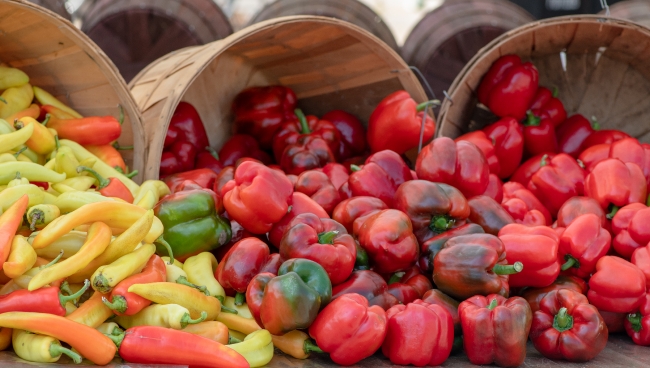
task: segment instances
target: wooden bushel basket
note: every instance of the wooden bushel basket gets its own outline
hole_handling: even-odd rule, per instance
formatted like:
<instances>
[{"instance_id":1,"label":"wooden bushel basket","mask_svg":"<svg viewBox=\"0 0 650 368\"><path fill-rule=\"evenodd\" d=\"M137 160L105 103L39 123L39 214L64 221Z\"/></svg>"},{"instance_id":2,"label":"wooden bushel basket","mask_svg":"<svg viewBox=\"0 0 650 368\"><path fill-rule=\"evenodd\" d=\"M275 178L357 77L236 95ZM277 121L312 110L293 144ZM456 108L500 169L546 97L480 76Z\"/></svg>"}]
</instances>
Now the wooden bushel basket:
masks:
<instances>
[{"instance_id":1,"label":"wooden bushel basket","mask_svg":"<svg viewBox=\"0 0 650 368\"><path fill-rule=\"evenodd\" d=\"M110 60L88 37L66 20L45 9L24 0L0 0L0 61L22 70L28 74L32 85L41 87L85 116L108 115L119 116L121 105L125 115L121 135L118 141L121 146L134 146L134 151L121 151L129 168L142 171L144 160L143 134L140 114L123 80Z\"/></svg>"},{"instance_id":2,"label":"wooden bushel basket","mask_svg":"<svg viewBox=\"0 0 650 368\"><path fill-rule=\"evenodd\" d=\"M626 0L613 4L610 8L610 17L619 18L629 20L647 27L650 26L650 2L646 0ZM600 15L605 15L606 11L604 10L598 13Z\"/></svg>"},{"instance_id":3,"label":"wooden bushel basket","mask_svg":"<svg viewBox=\"0 0 650 368\"><path fill-rule=\"evenodd\" d=\"M645 142L650 141L650 97L650 29L627 21L599 16L566 16L539 21L515 29L499 37L482 49L466 66L456 78L449 91L450 98L442 104L440 119L441 127L437 134L443 136L456 137L468 131L477 129L490 122L481 121L475 92L482 78L496 59L505 54L518 54L522 59L532 61L539 71L540 85L559 89L559 94L568 114L580 113L589 118L595 117L603 129L620 129Z\"/></svg>"},{"instance_id":4,"label":"wooden bushel basket","mask_svg":"<svg viewBox=\"0 0 650 368\"><path fill-rule=\"evenodd\" d=\"M405 89L418 102L426 101L426 95L417 79L404 62L391 48L363 29L337 19L309 16L294 16L274 19L255 24L224 39L202 46L189 47L169 54L152 63L134 78L129 85L143 117L147 148L144 175L146 179L158 178L164 139L173 112L180 101L189 102L196 107L206 127L211 146L218 149L230 137L232 130L231 104L236 94L248 87L279 84L293 88L299 99L299 106L308 114L321 115L333 109L342 109L354 114L365 122L381 99L398 89Z\"/></svg>"}]
</instances>

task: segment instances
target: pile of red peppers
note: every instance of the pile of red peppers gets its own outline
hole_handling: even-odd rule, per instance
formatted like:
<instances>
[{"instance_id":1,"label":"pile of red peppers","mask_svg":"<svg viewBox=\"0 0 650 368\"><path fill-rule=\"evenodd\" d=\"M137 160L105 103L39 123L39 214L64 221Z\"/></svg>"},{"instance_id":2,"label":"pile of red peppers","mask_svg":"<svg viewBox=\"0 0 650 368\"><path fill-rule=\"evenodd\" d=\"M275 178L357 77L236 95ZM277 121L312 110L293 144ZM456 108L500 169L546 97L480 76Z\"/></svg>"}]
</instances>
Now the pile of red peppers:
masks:
<instances>
[{"instance_id":1,"label":"pile of red peppers","mask_svg":"<svg viewBox=\"0 0 650 368\"><path fill-rule=\"evenodd\" d=\"M219 261L214 277L239 304L246 302L257 324L275 335L303 329L336 364L352 365L380 351L394 364L440 365L452 354L466 353L471 363L513 367L524 363L528 338L542 355L550 359L585 363L603 351L610 332L626 332L636 344L650 346L650 238L647 188L650 183L650 146L618 130L601 130L595 120L566 112L559 91L540 86L536 67L514 55L505 55L493 64L476 91L480 106L494 114L494 123L456 138L434 137L435 123L405 91L394 92L379 103L366 125L348 112L336 110L321 117L303 114L294 91L284 86L254 87L241 92L233 101L234 134L214 157L198 114L189 104L180 104L168 131L161 170L173 192L190 181L214 194L216 210L231 222L232 240L215 252ZM414 163L406 160L404 153L424 144Z\"/></svg>"}]
</instances>

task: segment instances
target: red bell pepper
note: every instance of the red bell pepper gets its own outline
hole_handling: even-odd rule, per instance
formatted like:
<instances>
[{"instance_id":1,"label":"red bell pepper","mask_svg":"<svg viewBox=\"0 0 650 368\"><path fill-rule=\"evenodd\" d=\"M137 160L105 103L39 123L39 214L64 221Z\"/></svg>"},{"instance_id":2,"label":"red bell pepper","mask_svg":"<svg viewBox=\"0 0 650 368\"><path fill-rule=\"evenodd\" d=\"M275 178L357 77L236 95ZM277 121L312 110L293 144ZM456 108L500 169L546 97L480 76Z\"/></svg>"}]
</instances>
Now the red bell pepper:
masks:
<instances>
[{"instance_id":1,"label":"red bell pepper","mask_svg":"<svg viewBox=\"0 0 650 368\"><path fill-rule=\"evenodd\" d=\"M568 270L569 274L587 279L595 269L598 260L605 256L610 248L611 236L608 231L602 228L600 218L594 214L586 214L576 218L565 230L560 237L558 255L560 262L564 262L561 268L563 272Z\"/></svg>"},{"instance_id":2,"label":"red bell pepper","mask_svg":"<svg viewBox=\"0 0 650 368\"><path fill-rule=\"evenodd\" d=\"M299 258L309 259L321 265L327 273L333 286L339 284L346 280L352 273L356 258L356 247L354 238L348 234L344 227L335 221L327 218L322 219L313 214L307 213L299 215L292 220L283 237L279 248L280 254L284 259Z\"/></svg>"},{"instance_id":3,"label":"red bell pepper","mask_svg":"<svg viewBox=\"0 0 650 368\"><path fill-rule=\"evenodd\" d=\"M434 258L433 275L433 281L440 290L452 297L463 300L475 295L483 295L494 294L509 295L508 275L519 272L523 269L522 262L517 262L513 265L507 265L505 247L498 237L488 234L472 234L454 237L446 242L443 247Z\"/></svg>"},{"instance_id":4,"label":"red bell pepper","mask_svg":"<svg viewBox=\"0 0 650 368\"><path fill-rule=\"evenodd\" d=\"M297 98L294 92L290 88L282 86L268 86L266 87L251 87L239 93L235 98L232 107L235 118L235 129L236 133L248 134L254 137L260 144L263 149L270 149L272 146L274 134L281 125L287 121L293 121L296 119L294 113L297 102Z\"/></svg>"},{"instance_id":5,"label":"red bell pepper","mask_svg":"<svg viewBox=\"0 0 650 368\"><path fill-rule=\"evenodd\" d=\"M134 198L131 192L122 181L115 177L105 178L92 168L84 166L79 166L76 172L89 172L98 182L97 188L98 192L104 196L119 198L129 203L133 203Z\"/></svg>"},{"instance_id":6,"label":"red bell pepper","mask_svg":"<svg viewBox=\"0 0 650 368\"><path fill-rule=\"evenodd\" d=\"M552 216L556 215L561 206L569 199L575 196L582 195L584 191L585 171L580 167L575 159L568 155L564 154L558 154L549 160L548 157L542 159L539 169L532 175L527 187L547 208Z\"/></svg>"},{"instance_id":7,"label":"red bell pepper","mask_svg":"<svg viewBox=\"0 0 650 368\"><path fill-rule=\"evenodd\" d=\"M497 158L495 147L491 140L484 131L479 130L462 135L454 140L456 142L463 141L467 141L472 143L478 147L481 152L482 152L489 167L490 173L496 174L500 174L500 164L498 156Z\"/></svg>"},{"instance_id":8,"label":"red bell pepper","mask_svg":"<svg viewBox=\"0 0 650 368\"><path fill-rule=\"evenodd\" d=\"M387 320L386 337L382 345L382 352L393 364L406 365L412 364L420 367L428 365L437 366L445 362L451 353L454 337L453 322L451 316L447 310L440 306L418 300L407 305L398 305L391 308L386 312Z\"/></svg>"},{"instance_id":9,"label":"red bell pepper","mask_svg":"<svg viewBox=\"0 0 650 368\"><path fill-rule=\"evenodd\" d=\"M304 171L317 168L322 167L328 163L335 161L334 156L327 144L322 138L308 135L299 137L296 143L288 145L282 155L281 159L279 160L282 170L288 174L298 175Z\"/></svg>"},{"instance_id":10,"label":"red bell pepper","mask_svg":"<svg viewBox=\"0 0 650 368\"><path fill-rule=\"evenodd\" d=\"M207 168L212 170L218 174L223 170L224 166L221 162L216 152L210 147L206 147L205 149L197 154L195 163L194 167L198 169L199 168Z\"/></svg>"},{"instance_id":11,"label":"red bell pepper","mask_svg":"<svg viewBox=\"0 0 650 368\"><path fill-rule=\"evenodd\" d=\"M299 175L294 186L296 192L300 192L305 194L311 198L322 207L330 215L341 200L339 193L336 187L334 186L325 173L314 170L308 170Z\"/></svg>"},{"instance_id":12,"label":"red bell pepper","mask_svg":"<svg viewBox=\"0 0 650 368\"><path fill-rule=\"evenodd\" d=\"M433 288L433 286L427 277L422 274L418 266L414 266L404 272L400 272L393 274L389 281L387 291L398 299L400 303L405 305L423 297L425 293Z\"/></svg>"},{"instance_id":13,"label":"red bell pepper","mask_svg":"<svg viewBox=\"0 0 650 368\"><path fill-rule=\"evenodd\" d=\"M581 148L583 151L590 147L599 144L610 144L622 139L631 137L626 133L619 130L599 130L592 133L583 143Z\"/></svg>"},{"instance_id":14,"label":"red bell pepper","mask_svg":"<svg viewBox=\"0 0 650 368\"><path fill-rule=\"evenodd\" d=\"M558 145L555 133L555 127L550 119L542 119L529 115L529 117L524 124L524 148L528 157L546 153L558 153Z\"/></svg>"},{"instance_id":15,"label":"red bell pepper","mask_svg":"<svg viewBox=\"0 0 650 368\"><path fill-rule=\"evenodd\" d=\"M530 105L530 109L532 116L542 119L549 119L555 128L566 120L567 116L563 103L557 98L557 90L552 91L545 87L539 87L533 100Z\"/></svg>"},{"instance_id":16,"label":"red bell pepper","mask_svg":"<svg viewBox=\"0 0 650 368\"><path fill-rule=\"evenodd\" d=\"M590 147L581 152L577 159L582 162L585 168L590 173L596 165L600 162L610 157L609 155L611 144L599 144Z\"/></svg>"},{"instance_id":17,"label":"red bell pepper","mask_svg":"<svg viewBox=\"0 0 650 368\"><path fill-rule=\"evenodd\" d=\"M344 160L361 154L365 152L367 147L365 129L361 122L353 115L341 110L333 110L322 116L322 119L330 122L335 125L340 134L340 143L339 150L335 152L340 160Z\"/></svg>"},{"instance_id":18,"label":"red bell pepper","mask_svg":"<svg viewBox=\"0 0 650 368\"><path fill-rule=\"evenodd\" d=\"M547 163L547 162L555 157L555 154L541 154L531 158L527 160L518 167L510 179L510 181L518 182L527 187L531 177L536 172L541 168L542 160Z\"/></svg>"},{"instance_id":19,"label":"red bell pepper","mask_svg":"<svg viewBox=\"0 0 650 368\"><path fill-rule=\"evenodd\" d=\"M633 253L631 257L631 263L638 267L644 274L646 278L646 286L650 288L650 249L647 245L636 249Z\"/></svg>"},{"instance_id":20,"label":"red bell pepper","mask_svg":"<svg viewBox=\"0 0 650 368\"><path fill-rule=\"evenodd\" d=\"M165 177L164 181L172 193L178 192L178 188L185 180L190 180L196 183L202 187L210 189L214 187L218 174L212 170L203 168L204 169L197 169L176 174ZM218 194L220 192L214 191Z\"/></svg>"},{"instance_id":21,"label":"red bell pepper","mask_svg":"<svg viewBox=\"0 0 650 368\"><path fill-rule=\"evenodd\" d=\"M504 117L508 116L520 120L524 118L536 94L538 87L538 72L534 65L530 62L522 63L520 57L516 55L505 55L494 62L482 80L477 92L479 102L485 105L496 115L500 117Z\"/></svg>"},{"instance_id":22,"label":"red bell pepper","mask_svg":"<svg viewBox=\"0 0 650 368\"><path fill-rule=\"evenodd\" d=\"M521 162L523 155L524 144L523 129L516 119L509 117L505 117L483 129L489 140L493 143L496 155L499 161L500 169L498 175L502 179L510 177L515 171Z\"/></svg>"},{"instance_id":23,"label":"red bell pepper","mask_svg":"<svg viewBox=\"0 0 650 368\"><path fill-rule=\"evenodd\" d=\"M283 236L291 221L300 214L309 213L314 214L320 218L328 218L329 216L319 204L305 194L298 192L293 192L291 199L291 210L283 216L281 220L275 223L268 233L268 239L274 246L279 247Z\"/></svg>"},{"instance_id":24,"label":"red bell pepper","mask_svg":"<svg viewBox=\"0 0 650 368\"><path fill-rule=\"evenodd\" d=\"M561 265L558 259L558 247L559 237L551 227L541 226L531 227L519 224L510 224L500 230L499 237L505 247L506 259L508 263L522 262L524 269L520 272L509 276L509 287L545 287L551 285L559 275Z\"/></svg>"},{"instance_id":25,"label":"red bell pepper","mask_svg":"<svg viewBox=\"0 0 650 368\"><path fill-rule=\"evenodd\" d=\"M483 195L491 198L497 202L497 203L501 203L503 200L503 183L496 174L490 173L488 181L488 185Z\"/></svg>"},{"instance_id":26,"label":"red bell pepper","mask_svg":"<svg viewBox=\"0 0 650 368\"><path fill-rule=\"evenodd\" d=\"M374 354L381 345L386 335L386 328L387 320L385 311L377 306L370 306L365 298L356 294L346 294L337 298L322 310L309 329L309 334L323 351L328 352L333 362L342 365L352 365Z\"/></svg>"},{"instance_id":27,"label":"red bell pepper","mask_svg":"<svg viewBox=\"0 0 650 368\"><path fill-rule=\"evenodd\" d=\"M412 223L414 232L419 242L422 243L434 236L450 229L464 224L470 213L470 209L466 199L459 190L447 184L430 182L425 180L412 180L402 184L395 193L394 208L407 214Z\"/></svg>"},{"instance_id":28,"label":"red bell pepper","mask_svg":"<svg viewBox=\"0 0 650 368\"><path fill-rule=\"evenodd\" d=\"M161 177L194 169L195 161L197 153L197 149L189 142L185 141L176 141L168 150L163 152L161 157L160 172Z\"/></svg>"},{"instance_id":29,"label":"red bell pepper","mask_svg":"<svg viewBox=\"0 0 650 368\"><path fill-rule=\"evenodd\" d=\"M483 194L488 186L489 178L489 168L482 153L474 144L464 141L456 142L446 137L435 138L430 144L423 148L417 158L416 165L416 172L419 179L449 184L457 188L468 198Z\"/></svg>"},{"instance_id":30,"label":"red bell pepper","mask_svg":"<svg viewBox=\"0 0 650 368\"><path fill-rule=\"evenodd\" d=\"M121 122L112 116L106 116L100 117L96 116L71 119L59 119L51 115L47 123L47 127L56 130L59 138L72 140L82 145L101 145L110 144L119 138L122 131ZM16 124L23 124L20 120Z\"/></svg>"},{"instance_id":31,"label":"red bell pepper","mask_svg":"<svg viewBox=\"0 0 650 368\"><path fill-rule=\"evenodd\" d=\"M533 313L534 313L540 309L540 304L544 297L553 291L564 289L571 290L582 294L586 294L588 289L587 283L580 278L574 276L560 275L551 285L539 288L526 287L521 291L520 296L524 298L529 304Z\"/></svg>"},{"instance_id":32,"label":"red bell pepper","mask_svg":"<svg viewBox=\"0 0 650 368\"><path fill-rule=\"evenodd\" d=\"M621 258L613 256L605 256L600 259L596 265L596 271L591 277L589 281L589 290L587 294L589 302L601 310L619 313L630 313L636 311L643 301L646 291L646 279L644 273L635 265Z\"/></svg>"},{"instance_id":33,"label":"red bell pepper","mask_svg":"<svg viewBox=\"0 0 650 368\"><path fill-rule=\"evenodd\" d=\"M391 273L404 270L414 265L417 260L419 248L417 240L414 234L411 222L407 215L400 211L390 209L378 212L366 218L357 233L357 238L360 245L367 253L373 264L374 270L380 273Z\"/></svg>"},{"instance_id":34,"label":"red bell pepper","mask_svg":"<svg viewBox=\"0 0 650 368\"><path fill-rule=\"evenodd\" d=\"M403 183L412 179L412 176L409 168L398 154L390 150L384 150L369 156L362 168L353 167L353 172L350 176L348 181L350 190L353 196L371 196L379 198L390 207L393 205L395 193L399 186Z\"/></svg>"},{"instance_id":35,"label":"red bell pepper","mask_svg":"<svg viewBox=\"0 0 650 368\"><path fill-rule=\"evenodd\" d=\"M210 145L209 144L206 131L202 121L196 109L190 104L186 102L180 102L176 108L169 125L165 138L164 147L167 148L179 141L183 141L188 142L194 146L197 150L201 150Z\"/></svg>"},{"instance_id":36,"label":"red bell pepper","mask_svg":"<svg viewBox=\"0 0 650 368\"><path fill-rule=\"evenodd\" d=\"M485 195L481 195L471 198L468 202L470 209L470 214L468 218L471 222L480 225L486 233L497 236L502 227L515 222L513 218L501 205L491 198Z\"/></svg>"},{"instance_id":37,"label":"red bell pepper","mask_svg":"<svg viewBox=\"0 0 650 368\"><path fill-rule=\"evenodd\" d=\"M230 217L238 222L246 229L253 233L260 234L268 232L276 222L280 221L287 213L291 202L293 188L288 178L283 174L256 162L246 161L236 168L233 181L228 183L235 186L223 196L224 206Z\"/></svg>"},{"instance_id":38,"label":"red bell pepper","mask_svg":"<svg viewBox=\"0 0 650 368\"><path fill-rule=\"evenodd\" d=\"M514 297L507 299L500 295L492 295L486 296L474 296L460 303L459 312L463 333L465 351L471 363L477 365L494 364L504 367L512 367L522 365L526 356L526 344L532 321L532 313L527 302L522 297Z\"/></svg>"},{"instance_id":39,"label":"red bell pepper","mask_svg":"<svg viewBox=\"0 0 650 368\"><path fill-rule=\"evenodd\" d=\"M609 158L616 158L625 163L635 163L641 168L646 179L646 183L650 183L650 160L646 160L646 155L650 153L648 144L642 144L635 138L624 138L611 144L609 154Z\"/></svg>"},{"instance_id":40,"label":"red bell pepper","mask_svg":"<svg viewBox=\"0 0 650 368\"><path fill-rule=\"evenodd\" d=\"M437 289L433 289L426 292L422 297L422 301L429 304L434 304L442 307L451 315L454 326L454 340L452 350L452 354L461 352L463 348L462 329L458 312L459 302L450 297Z\"/></svg>"},{"instance_id":41,"label":"red bell pepper","mask_svg":"<svg viewBox=\"0 0 650 368\"><path fill-rule=\"evenodd\" d=\"M501 204L504 208L513 218L518 223L522 223L528 225L549 225L553 222L551 216L546 208L535 195L518 182L508 182L503 185L504 198Z\"/></svg>"},{"instance_id":42,"label":"red bell pepper","mask_svg":"<svg viewBox=\"0 0 650 368\"><path fill-rule=\"evenodd\" d=\"M277 130L273 139L273 152L277 161L281 162L285 149L289 146L297 143L306 137L321 138L329 148L333 158L336 158L340 148L341 140L340 134L335 125L331 122L312 115L305 116L301 110L297 109L295 113L298 118L298 121L290 121L283 124Z\"/></svg>"},{"instance_id":43,"label":"red bell pepper","mask_svg":"<svg viewBox=\"0 0 650 368\"><path fill-rule=\"evenodd\" d=\"M625 322L627 319L628 313L617 313L599 310L598 311L604 322L607 327L607 329L610 334L622 332L625 332Z\"/></svg>"},{"instance_id":44,"label":"red bell pepper","mask_svg":"<svg viewBox=\"0 0 650 368\"><path fill-rule=\"evenodd\" d=\"M332 292L332 300L336 299L343 295L351 293L358 294L367 299L369 305L376 305L386 310L395 305L399 304L399 300L394 296L388 292L388 286L386 281L378 274L372 271L366 270L354 271L346 281L333 287Z\"/></svg>"},{"instance_id":45,"label":"red bell pepper","mask_svg":"<svg viewBox=\"0 0 650 368\"><path fill-rule=\"evenodd\" d=\"M596 200L588 197L580 196L573 197L566 201L563 206L559 210L557 216L557 227L567 227L577 218L582 215L591 213L597 215L601 220L601 225L603 228L607 228L607 220L605 216L605 213Z\"/></svg>"},{"instance_id":46,"label":"red bell pepper","mask_svg":"<svg viewBox=\"0 0 650 368\"><path fill-rule=\"evenodd\" d=\"M611 222L611 228L614 238L612 241L612 246L618 255L628 260L630 259L635 250L646 245L650 242L650 230L647 225L650 220L650 208L640 203L633 203L623 207L617 211Z\"/></svg>"},{"instance_id":47,"label":"red bell pepper","mask_svg":"<svg viewBox=\"0 0 650 368\"><path fill-rule=\"evenodd\" d=\"M347 167L341 164L337 163L328 163L322 168L322 172L326 174L331 182L338 191L343 184L348 182L349 177L350 173Z\"/></svg>"},{"instance_id":48,"label":"red bell pepper","mask_svg":"<svg viewBox=\"0 0 650 368\"><path fill-rule=\"evenodd\" d=\"M584 295L576 291L561 289L549 293L542 299L539 310L534 314L530 331L530 337L536 349L545 357L553 360L562 359L573 362L585 362L593 359L605 348L608 338L608 328L595 306L591 305Z\"/></svg>"},{"instance_id":49,"label":"red bell pepper","mask_svg":"<svg viewBox=\"0 0 650 368\"><path fill-rule=\"evenodd\" d=\"M367 134L368 143L373 153L385 150L391 150L401 154L414 147L418 147L424 117L424 133L422 137L422 145L433 138L435 134L435 122L425 110L429 101L418 105L410 96L408 92L401 90L388 95L380 102L370 116Z\"/></svg>"},{"instance_id":50,"label":"red bell pepper","mask_svg":"<svg viewBox=\"0 0 650 368\"><path fill-rule=\"evenodd\" d=\"M645 203L646 199L646 191L647 187L645 178L640 167L633 163L624 163L617 159L607 159L598 163L587 177L585 181L585 194L590 197L595 199L599 204L608 214L608 218L612 218L618 209L630 203Z\"/></svg>"},{"instance_id":51,"label":"red bell pepper","mask_svg":"<svg viewBox=\"0 0 650 368\"><path fill-rule=\"evenodd\" d=\"M646 294L643 298L643 300L638 309L639 310L627 315L624 324L627 335L632 338L633 342L638 345L645 346L650 346L650 294Z\"/></svg>"},{"instance_id":52,"label":"red bell pepper","mask_svg":"<svg viewBox=\"0 0 650 368\"><path fill-rule=\"evenodd\" d=\"M577 159L582 151L582 146L585 140L599 128L598 123L595 121L592 127L592 123L581 114L575 114L568 118L556 128L556 135L558 144L559 152L568 154Z\"/></svg>"},{"instance_id":53,"label":"red bell pepper","mask_svg":"<svg viewBox=\"0 0 650 368\"><path fill-rule=\"evenodd\" d=\"M241 158L248 157L253 158L260 161L266 165L270 164L272 161L271 157L265 152L260 149L258 141L253 136L242 134L235 134L223 145L219 152L219 156L224 166L234 165L236 161Z\"/></svg>"},{"instance_id":54,"label":"red bell pepper","mask_svg":"<svg viewBox=\"0 0 650 368\"><path fill-rule=\"evenodd\" d=\"M431 272L433 269L433 262L435 257L449 239L462 235L485 233L482 227L473 223L465 223L464 225L448 230L429 239L425 242L421 244L420 258L418 262L418 265L423 272Z\"/></svg>"},{"instance_id":55,"label":"red bell pepper","mask_svg":"<svg viewBox=\"0 0 650 368\"><path fill-rule=\"evenodd\" d=\"M373 214L382 210L388 209L388 206L381 200L377 198L368 196L357 196L341 201L336 207L333 212L332 218L344 226L349 233L355 233L354 228L357 219ZM362 223L359 223L357 228L361 226Z\"/></svg>"}]
</instances>

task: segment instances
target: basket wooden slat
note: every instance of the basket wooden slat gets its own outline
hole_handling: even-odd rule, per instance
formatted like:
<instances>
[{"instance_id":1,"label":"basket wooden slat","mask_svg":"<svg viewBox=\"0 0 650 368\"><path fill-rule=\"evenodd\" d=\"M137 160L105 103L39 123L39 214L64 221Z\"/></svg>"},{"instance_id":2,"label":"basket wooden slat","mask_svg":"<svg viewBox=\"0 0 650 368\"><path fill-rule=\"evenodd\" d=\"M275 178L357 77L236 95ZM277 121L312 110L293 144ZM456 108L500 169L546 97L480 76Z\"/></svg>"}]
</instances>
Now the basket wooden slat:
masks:
<instances>
[{"instance_id":1,"label":"basket wooden slat","mask_svg":"<svg viewBox=\"0 0 650 368\"><path fill-rule=\"evenodd\" d=\"M616 18L626 19L650 28L650 3L646 0L624 0L616 3L610 6L610 16ZM598 14L605 15L606 13L605 9Z\"/></svg>"}]
</instances>

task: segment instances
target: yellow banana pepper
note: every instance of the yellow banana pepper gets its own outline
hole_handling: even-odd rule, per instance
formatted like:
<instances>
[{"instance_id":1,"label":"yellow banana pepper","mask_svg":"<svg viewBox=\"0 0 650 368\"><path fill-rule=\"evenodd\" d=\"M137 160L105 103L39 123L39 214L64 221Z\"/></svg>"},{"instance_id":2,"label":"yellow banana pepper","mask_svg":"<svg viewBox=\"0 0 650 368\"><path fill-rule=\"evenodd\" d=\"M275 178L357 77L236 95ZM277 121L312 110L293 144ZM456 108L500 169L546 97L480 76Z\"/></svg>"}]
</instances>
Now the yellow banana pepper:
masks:
<instances>
[{"instance_id":1,"label":"yellow banana pepper","mask_svg":"<svg viewBox=\"0 0 650 368\"><path fill-rule=\"evenodd\" d=\"M12 340L14 351L19 357L30 362L45 363L50 363L57 362L63 354L68 356L77 364L82 363L82 357L78 354L69 349L65 348L61 345L60 341L52 337L43 335L36 334L23 330L13 330Z\"/></svg>"},{"instance_id":2,"label":"yellow banana pepper","mask_svg":"<svg viewBox=\"0 0 650 368\"><path fill-rule=\"evenodd\" d=\"M266 330L258 330L246 336L243 342L227 345L226 346L241 354L247 361L251 368L261 367L269 363L273 357L273 351L274 353L272 338L271 334Z\"/></svg>"},{"instance_id":3,"label":"yellow banana pepper","mask_svg":"<svg viewBox=\"0 0 650 368\"><path fill-rule=\"evenodd\" d=\"M214 272L218 265L216 258L212 253L206 252L199 253L200 254L187 258L183 266L183 269L187 275L187 280L191 283L200 286L205 286L210 296L218 297L223 304L225 296L225 290L214 277Z\"/></svg>"},{"instance_id":4,"label":"yellow banana pepper","mask_svg":"<svg viewBox=\"0 0 650 368\"><path fill-rule=\"evenodd\" d=\"M55 137L49 129L42 124L31 117L24 117L19 119L14 123L14 127L19 131L28 127L29 126L33 126L33 132L29 139L25 143L25 145L36 153L44 155L50 153L56 149L56 142Z\"/></svg>"},{"instance_id":5,"label":"yellow banana pepper","mask_svg":"<svg viewBox=\"0 0 650 368\"><path fill-rule=\"evenodd\" d=\"M221 304L218 299L206 295L192 287L176 283L162 282L154 282L156 283L139 284L135 284L129 287L128 291L138 295L155 303L162 304L179 304L188 309L192 318L198 318L202 312L207 312L207 320L215 320L220 313L221 309Z\"/></svg>"},{"instance_id":6,"label":"yellow banana pepper","mask_svg":"<svg viewBox=\"0 0 650 368\"><path fill-rule=\"evenodd\" d=\"M253 317L246 303L242 303L241 305L236 305L235 302L235 298L233 297L226 296L224 301L222 304L226 307L236 310L238 315L242 317L252 319Z\"/></svg>"},{"instance_id":7,"label":"yellow banana pepper","mask_svg":"<svg viewBox=\"0 0 650 368\"><path fill-rule=\"evenodd\" d=\"M102 303L102 294L97 292L96 292L76 310L72 313L66 316L67 319L95 328L99 327L104 322L113 315L113 311Z\"/></svg>"},{"instance_id":8,"label":"yellow banana pepper","mask_svg":"<svg viewBox=\"0 0 650 368\"><path fill-rule=\"evenodd\" d=\"M33 231L36 229L41 229L43 228L55 219L61 215L60 211L58 207L52 204L41 204L30 207L27 212L27 219L30 225L30 229Z\"/></svg>"},{"instance_id":9,"label":"yellow banana pepper","mask_svg":"<svg viewBox=\"0 0 650 368\"><path fill-rule=\"evenodd\" d=\"M48 92L39 87L35 86L33 88L33 94L37 101L42 105L50 105L58 108L72 115L77 118L82 118L83 116L79 113L59 100Z\"/></svg>"},{"instance_id":10,"label":"yellow banana pepper","mask_svg":"<svg viewBox=\"0 0 650 368\"><path fill-rule=\"evenodd\" d=\"M30 124L24 128L16 131L4 134L0 134L0 152L6 152L12 150L24 144L29 140L32 135L34 131L34 126Z\"/></svg>"},{"instance_id":11,"label":"yellow banana pepper","mask_svg":"<svg viewBox=\"0 0 650 368\"><path fill-rule=\"evenodd\" d=\"M144 196L138 201L133 203L140 207L148 210L153 209L156 204L158 200L152 190L148 190Z\"/></svg>"},{"instance_id":12,"label":"yellow banana pepper","mask_svg":"<svg viewBox=\"0 0 650 368\"><path fill-rule=\"evenodd\" d=\"M41 165L34 163L16 161L14 162L8 162L0 163L0 185L5 184L14 179L17 172L20 172L22 176L31 181L58 183L66 179L66 174L60 174L52 170L50 170Z\"/></svg>"},{"instance_id":13,"label":"yellow banana pepper","mask_svg":"<svg viewBox=\"0 0 650 368\"><path fill-rule=\"evenodd\" d=\"M37 255L32 247L22 235L16 235L13 239L8 259L2 266L5 274L12 279L21 275L33 267L36 262Z\"/></svg>"},{"instance_id":14,"label":"yellow banana pepper","mask_svg":"<svg viewBox=\"0 0 650 368\"><path fill-rule=\"evenodd\" d=\"M72 231L66 234L65 234L47 247L34 250L38 256L48 259L52 259L58 256L62 251L63 253L62 259L66 259L75 254L79 251L85 242L87 236L87 232L76 231ZM31 243L38 232L36 232L31 234L27 241Z\"/></svg>"},{"instance_id":15,"label":"yellow banana pepper","mask_svg":"<svg viewBox=\"0 0 650 368\"><path fill-rule=\"evenodd\" d=\"M227 344L229 340L229 331L227 327L222 323L217 321L205 321L200 323L186 326L183 331L204 337L222 344Z\"/></svg>"},{"instance_id":16,"label":"yellow banana pepper","mask_svg":"<svg viewBox=\"0 0 650 368\"><path fill-rule=\"evenodd\" d=\"M8 187L0 192L0 208L5 211L14 203L19 199L25 195L29 196L28 206L33 206L44 203L46 196L45 197L46 192L42 190L42 188L32 184L22 184L16 186Z\"/></svg>"},{"instance_id":17,"label":"yellow banana pepper","mask_svg":"<svg viewBox=\"0 0 650 368\"><path fill-rule=\"evenodd\" d=\"M83 175L85 176L81 176L73 177L66 179L58 184L63 184L69 187L79 191L87 191L96 183L96 179L92 177Z\"/></svg>"},{"instance_id":18,"label":"yellow banana pepper","mask_svg":"<svg viewBox=\"0 0 650 368\"><path fill-rule=\"evenodd\" d=\"M8 88L19 87L28 83L29 83L29 76L24 72L19 69L6 66L0 66L0 90L4 90Z\"/></svg>"},{"instance_id":19,"label":"yellow banana pepper","mask_svg":"<svg viewBox=\"0 0 650 368\"><path fill-rule=\"evenodd\" d=\"M121 281L130 276L141 271L151 256L155 253L156 247L152 244L145 244L145 245L119 258L108 265L99 267L94 273L91 278L91 285L94 290L105 294L111 292L114 287Z\"/></svg>"},{"instance_id":20,"label":"yellow banana pepper","mask_svg":"<svg viewBox=\"0 0 650 368\"><path fill-rule=\"evenodd\" d=\"M102 323L99 327L95 328L102 333L106 335L120 335L122 332L122 330L117 323L113 322L105 322L107 323Z\"/></svg>"},{"instance_id":21,"label":"yellow banana pepper","mask_svg":"<svg viewBox=\"0 0 650 368\"><path fill-rule=\"evenodd\" d=\"M34 97L34 92L31 85L27 83L19 87L13 87L5 89L1 96L6 103L0 101L0 118L6 118L29 107Z\"/></svg>"},{"instance_id":22,"label":"yellow banana pepper","mask_svg":"<svg viewBox=\"0 0 650 368\"><path fill-rule=\"evenodd\" d=\"M177 304L153 304L143 309L139 312L131 316L119 316L114 319L119 325L126 329L137 326L156 326L175 329L179 330L184 328L190 324L196 324L204 321L207 315L206 312L200 312L198 318L192 319L190 313L187 308Z\"/></svg>"},{"instance_id":23,"label":"yellow banana pepper","mask_svg":"<svg viewBox=\"0 0 650 368\"><path fill-rule=\"evenodd\" d=\"M137 194L134 198L134 203L138 203L145 196L148 191L152 191L155 195L157 201L164 196L170 194L170 190L168 186L164 182L160 180L148 180L143 182Z\"/></svg>"}]
</instances>

